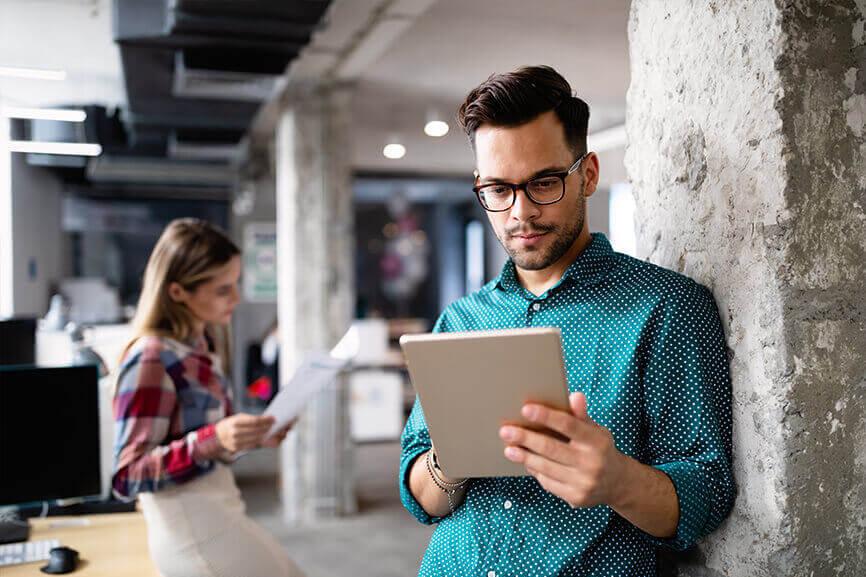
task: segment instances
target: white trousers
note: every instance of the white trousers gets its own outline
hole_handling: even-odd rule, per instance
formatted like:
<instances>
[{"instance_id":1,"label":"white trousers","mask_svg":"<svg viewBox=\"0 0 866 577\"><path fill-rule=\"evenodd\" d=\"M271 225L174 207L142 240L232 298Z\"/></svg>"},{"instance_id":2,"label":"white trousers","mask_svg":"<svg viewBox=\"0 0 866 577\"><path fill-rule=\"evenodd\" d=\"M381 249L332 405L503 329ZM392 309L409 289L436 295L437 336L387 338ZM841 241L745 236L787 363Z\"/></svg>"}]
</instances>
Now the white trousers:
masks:
<instances>
[{"instance_id":1,"label":"white trousers","mask_svg":"<svg viewBox=\"0 0 866 577\"><path fill-rule=\"evenodd\" d=\"M282 546L266 531L245 514L245 507L230 468L218 463L213 471L187 483L154 493L142 493L139 498L147 526L150 554L163 577L303 577L303 573L289 558Z\"/></svg>"}]
</instances>

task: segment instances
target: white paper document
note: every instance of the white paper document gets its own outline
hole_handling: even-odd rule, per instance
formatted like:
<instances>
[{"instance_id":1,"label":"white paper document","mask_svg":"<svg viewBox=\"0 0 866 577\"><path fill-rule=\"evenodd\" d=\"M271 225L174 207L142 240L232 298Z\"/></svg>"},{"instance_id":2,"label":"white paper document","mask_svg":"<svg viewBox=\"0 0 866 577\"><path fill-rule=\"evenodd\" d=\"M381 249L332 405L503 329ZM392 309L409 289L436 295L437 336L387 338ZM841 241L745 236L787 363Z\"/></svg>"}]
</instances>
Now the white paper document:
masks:
<instances>
[{"instance_id":1,"label":"white paper document","mask_svg":"<svg viewBox=\"0 0 866 577\"><path fill-rule=\"evenodd\" d=\"M275 417L275 421L265 438L269 437L298 417L308 403L312 400L314 396L335 381L340 371L348 365L348 360L335 358L325 352L315 352L307 355L288 383L283 386L263 414Z\"/></svg>"}]
</instances>

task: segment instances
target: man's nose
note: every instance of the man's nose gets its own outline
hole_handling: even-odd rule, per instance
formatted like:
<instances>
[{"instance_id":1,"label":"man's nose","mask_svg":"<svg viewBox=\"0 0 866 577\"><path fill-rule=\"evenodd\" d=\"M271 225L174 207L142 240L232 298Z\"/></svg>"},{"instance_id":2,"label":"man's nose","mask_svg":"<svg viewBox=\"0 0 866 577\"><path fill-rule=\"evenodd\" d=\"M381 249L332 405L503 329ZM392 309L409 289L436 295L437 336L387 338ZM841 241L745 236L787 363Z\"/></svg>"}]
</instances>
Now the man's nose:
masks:
<instances>
[{"instance_id":1,"label":"man's nose","mask_svg":"<svg viewBox=\"0 0 866 577\"><path fill-rule=\"evenodd\" d=\"M510 216L519 221L528 221L538 217L540 213L540 207L530 200L524 186L516 191L515 199L510 211Z\"/></svg>"}]
</instances>

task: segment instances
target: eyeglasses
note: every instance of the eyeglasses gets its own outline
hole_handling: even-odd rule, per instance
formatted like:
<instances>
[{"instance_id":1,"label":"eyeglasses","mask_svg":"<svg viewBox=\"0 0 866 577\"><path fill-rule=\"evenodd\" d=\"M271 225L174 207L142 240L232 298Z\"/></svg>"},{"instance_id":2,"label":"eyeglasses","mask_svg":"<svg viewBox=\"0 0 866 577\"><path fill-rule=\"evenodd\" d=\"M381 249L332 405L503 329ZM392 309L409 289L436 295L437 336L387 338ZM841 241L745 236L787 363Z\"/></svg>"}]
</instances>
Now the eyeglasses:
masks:
<instances>
[{"instance_id":1,"label":"eyeglasses","mask_svg":"<svg viewBox=\"0 0 866 577\"><path fill-rule=\"evenodd\" d=\"M483 208L490 212L500 212L508 210L513 206L518 189L524 190L529 200L538 205L545 205L554 204L562 200L565 194L565 179L579 168L582 162L591 152L585 152L567 171L546 174L521 183L498 182L472 187Z\"/></svg>"}]
</instances>

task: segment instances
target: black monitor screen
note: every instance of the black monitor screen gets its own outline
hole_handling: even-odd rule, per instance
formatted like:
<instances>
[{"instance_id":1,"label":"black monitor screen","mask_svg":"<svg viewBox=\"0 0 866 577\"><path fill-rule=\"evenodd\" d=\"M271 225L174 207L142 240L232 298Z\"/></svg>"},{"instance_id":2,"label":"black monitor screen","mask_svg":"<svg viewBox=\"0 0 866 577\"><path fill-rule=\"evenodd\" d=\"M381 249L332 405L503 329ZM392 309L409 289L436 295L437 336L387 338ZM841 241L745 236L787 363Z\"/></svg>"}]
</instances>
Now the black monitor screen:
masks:
<instances>
[{"instance_id":1,"label":"black monitor screen","mask_svg":"<svg viewBox=\"0 0 866 577\"><path fill-rule=\"evenodd\" d=\"M36 318L12 318L0 320L0 365L28 365L35 363L35 342Z\"/></svg>"},{"instance_id":2,"label":"black monitor screen","mask_svg":"<svg viewBox=\"0 0 866 577\"><path fill-rule=\"evenodd\" d=\"M99 397L97 368L92 366L53 368L15 367L0 367L0 506L75 497L95 496L100 493Z\"/></svg>"}]
</instances>

